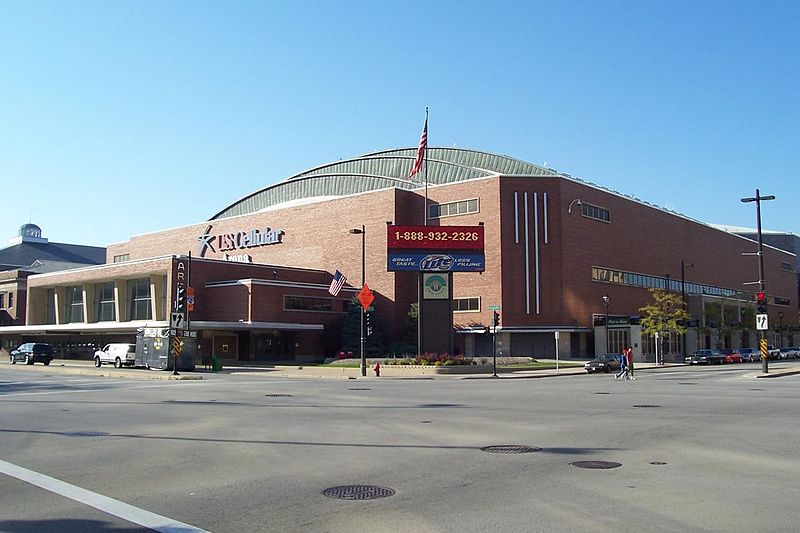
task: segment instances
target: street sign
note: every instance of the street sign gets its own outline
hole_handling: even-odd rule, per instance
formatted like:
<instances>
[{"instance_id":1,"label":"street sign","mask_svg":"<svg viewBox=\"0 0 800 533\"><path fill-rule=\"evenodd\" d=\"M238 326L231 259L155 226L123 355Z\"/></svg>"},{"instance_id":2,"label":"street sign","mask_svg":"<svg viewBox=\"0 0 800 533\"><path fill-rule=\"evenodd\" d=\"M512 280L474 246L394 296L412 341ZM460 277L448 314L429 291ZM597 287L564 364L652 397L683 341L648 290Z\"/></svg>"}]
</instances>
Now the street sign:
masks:
<instances>
[{"instance_id":1,"label":"street sign","mask_svg":"<svg viewBox=\"0 0 800 533\"><path fill-rule=\"evenodd\" d=\"M185 317L184 313L177 312L173 312L171 315L171 328L175 329L182 328L185 322Z\"/></svg>"},{"instance_id":2,"label":"street sign","mask_svg":"<svg viewBox=\"0 0 800 533\"><path fill-rule=\"evenodd\" d=\"M374 296L372 292L366 283L365 283L358 295L358 299L362 306L365 311L368 309L374 300Z\"/></svg>"},{"instance_id":3,"label":"street sign","mask_svg":"<svg viewBox=\"0 0 800 533\"><path fill-rule=\"evenodd\" d=\"M756 314L756 330L768 330L768 314Z\"/></svg>"},{"instance_id":4,"label":"street sign","mask_svg":"<svg viewBox=\"0 0 800 533\"><path fill-rule=\"evenodd\" d=\"M488 308L489 310L494 311L498 311L502 308L501 307L500 305L489 305Z\"/></svg>"}]
</instances>

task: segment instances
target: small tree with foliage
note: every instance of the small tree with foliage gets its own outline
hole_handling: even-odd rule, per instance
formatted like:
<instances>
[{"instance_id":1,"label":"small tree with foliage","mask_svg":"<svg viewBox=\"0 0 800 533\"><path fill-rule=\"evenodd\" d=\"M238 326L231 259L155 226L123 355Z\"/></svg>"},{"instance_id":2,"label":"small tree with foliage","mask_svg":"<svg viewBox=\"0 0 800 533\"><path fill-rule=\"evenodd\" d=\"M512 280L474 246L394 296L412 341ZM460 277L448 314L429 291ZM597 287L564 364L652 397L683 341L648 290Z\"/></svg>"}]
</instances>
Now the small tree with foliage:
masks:
<instances>
[{"instance_id":1,"label":"small tree with foliage","mask_svg":"<svg viewBox=\"0 0 800 533\"><path fill-rule=\"evenodd\" d=\"M658 333L663 343L665 336L671 333L684 334L686 330L685 323L689 318L689 314L684 308L683 303L679 295L657 288L649 289L654 302L639 309L644 315L641 321L643 333L650 335Z\"/></svg>"}]
</instances>

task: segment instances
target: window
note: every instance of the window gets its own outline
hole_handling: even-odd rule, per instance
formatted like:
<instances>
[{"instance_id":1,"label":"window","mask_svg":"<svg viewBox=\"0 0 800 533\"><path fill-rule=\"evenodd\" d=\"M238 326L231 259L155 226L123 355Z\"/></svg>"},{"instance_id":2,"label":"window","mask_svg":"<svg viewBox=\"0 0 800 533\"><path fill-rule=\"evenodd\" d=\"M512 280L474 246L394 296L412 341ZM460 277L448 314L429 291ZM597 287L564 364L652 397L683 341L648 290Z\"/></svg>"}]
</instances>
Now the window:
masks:
<instances>
[{"instance_id":1,"label":"window","mask_svg":"<svg viewBox=\"0 0 800 533\"><path fill-rule=\"evenodd\" d=\"M479 212L479 204L478 199L466 200L433 205L429 205L429 218L437 218L460 215Z\"/></svg>"},{"instance_id":2,"label":"window","mask_svg":"<svg viewBox=\"0 0 800 533\"><path fill-rule=\"evenodd\" d=\"M783 262L781 262L781 269L784 271L790 272L792 271L792 267L791 263Z\"/></svg>"},{"instance_id":3,"label":"window","mask_svg":"<svg viewBox=\"0 0 800 533\"><path fill-rule=\"evenodd\" d=\"M9 309L13 308L14 304L14 294L13 292L9 292L8 295L8 307Z\"/></svg>"},{"instance_id":4,"label":"window","mask_svg":"<svg viewBox=\"0 0 800 533\"><path fill-rule=\"evenodd\" d=\"M610 210L590 204L584 202L581 205L582 215L586 217L601 221L610 223Z\"/></svg>"},{"instance_id":5,"label":"window","mask_svg":"<svg viewBox=\"0 0 800 533\"><path fill-rule=\"evenodd\" d=\"M67 298L66 321L68 323L76 323L84 321L83 308L83 291L82 286L66 287Z\"/></svg>"},{"instance_id":6,"label":"window","mask_svg":"<svg viewBox=\"0 0 800 533\"><path fill-rule=\"evenodd\" d=\"M5 301L6 293L0 293L0 309L5 309Z\"/></svg>"},{"instance_id":7,"label":"window","mask_svg":"<svg viewBox=\"0 0 800 533\"><path fill-rule=\"evenodd\" d=\"M475 312L480 311L480 297L469 297L465 298L453 298L453 312Z\"/></svg>"},{"instance_id":8,"label":"window","mask_svg":"<svg viewBox=\"0 0 800 533\"><path fill-rule=\"evenodd\" d=\"M129 261L129 254L119 254L121 255L117 255L113 256L113 263L119 263Z\"/></svg>"},{"instance_id":9,"label":"window","mask_svg":"<svg viewBox=\"0 0 800 533\"><path fill-rule=\"evenodd\" d=\"M152 319L150 286L150 282L148 278L143 278L128 281L128 292L130 296L130 305L129 320L147 320Z\"/></svg>"},{"instance_id":10,"label":"window","mask_svg":"<svg viewBox=\"0 0 800 533\"><path fill-rule=\"evenodd\" d=\"M333 312L333 299L327 298L318 298L295 296L284 296L284 310L312 311L321 312Z\"/></svg>"},{"instance_id":11,"label":"window","mask_svg":"<svg viewBox=\"0 0 800 533\"><path fill-rule=\"evenodd\" d=\"M112 321L116 320L114 289L114 282L105 282L107 283L98 284L95 289L97 321L100 322Z\"/></svg>"}]
</instances>

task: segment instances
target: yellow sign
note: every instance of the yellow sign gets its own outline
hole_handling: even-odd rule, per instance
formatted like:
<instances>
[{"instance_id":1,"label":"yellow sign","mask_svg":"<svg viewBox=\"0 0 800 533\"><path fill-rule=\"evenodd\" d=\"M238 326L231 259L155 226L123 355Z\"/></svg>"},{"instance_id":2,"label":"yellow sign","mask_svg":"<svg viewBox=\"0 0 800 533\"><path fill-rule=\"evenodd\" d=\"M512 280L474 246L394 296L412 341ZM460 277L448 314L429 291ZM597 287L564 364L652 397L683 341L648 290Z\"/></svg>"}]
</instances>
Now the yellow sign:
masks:
<instances>
[{"instance_id":1,"label":"yellow sign","mask_svg":"<svg viewBox=\"0 0 800 533\"><path fill-rule=\"evenodd\" d=\"M767 359L768 357L768 344L767 339L759 339L759 344L761 356L762 359Z\"/></svg>"}]
</instances>

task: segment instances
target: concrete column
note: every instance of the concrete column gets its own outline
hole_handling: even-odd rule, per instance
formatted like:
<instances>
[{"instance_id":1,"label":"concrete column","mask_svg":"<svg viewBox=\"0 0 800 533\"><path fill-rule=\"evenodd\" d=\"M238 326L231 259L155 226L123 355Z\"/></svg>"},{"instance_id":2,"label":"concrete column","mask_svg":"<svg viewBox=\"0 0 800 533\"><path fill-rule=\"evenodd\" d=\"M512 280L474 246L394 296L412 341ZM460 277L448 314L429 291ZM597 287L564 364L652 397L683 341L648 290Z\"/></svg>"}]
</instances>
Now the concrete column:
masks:
<instances>
[{"instance_id":1,"label":"concrete column","mask_svg":"<svg viewBox=\"0 0 800 533\"><path fill-rule=\"evenodd\" d=\"M114 293L116 317L118 322L128 322L128 307L127 280L114 280Z\"/></svg>"},{"instance_id":2,"label":"concrete column","mask_svg":"<svg viewBox=\"0 0 800 533\"><path fill-rule=\"evenodd\" d=\"M149 277L150 283L151 309L151 315L154 320L161 321L166 320L166 301L164 276L162 275L154 274Z\"/></svg>"},{"instance_id":3,"label":"concrete column","mask_svg":"<svg viewBox=\"0 0 800 533\"><path fill-rule=\"evenodd\" d=\"M66 315L67 311L66 306L66 287L55 287L55 303L54 301L56 324L66 324Z\"/></svg>"},{"instance_id":4,"label":"concrete column","mask_svg":"<svg viewBox=\"0 0 800 533\"><path fill-rule=\"evenodd\" d=\"M96 316L97 316L96 310L95 295L96 292L94 284L85 284L83 287L83 317L85 323L92 323L97 322Z\"/></svg>"},{"instance_id":5,"label":"concrete column","mask_svg":"<svg viewBox=\"0 0 800 533\"><path fill-rule=\"evenodd\" d=\"M25 324L31 325L38 324L46 324L47 294L47 289L41 288L28 289L27 300L26 317Z\"/></svg>"}]
</instances>

